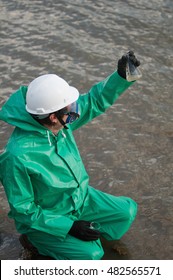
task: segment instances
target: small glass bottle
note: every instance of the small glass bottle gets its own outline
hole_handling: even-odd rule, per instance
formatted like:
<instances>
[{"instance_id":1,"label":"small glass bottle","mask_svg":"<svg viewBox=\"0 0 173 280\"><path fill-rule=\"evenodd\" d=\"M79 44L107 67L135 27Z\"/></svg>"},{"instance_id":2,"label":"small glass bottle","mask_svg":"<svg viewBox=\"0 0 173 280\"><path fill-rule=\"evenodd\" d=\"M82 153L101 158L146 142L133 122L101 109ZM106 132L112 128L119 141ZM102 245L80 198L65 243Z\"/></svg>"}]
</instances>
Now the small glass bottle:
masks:
<instances>
[{"instance_id":1,"label":"small glass bottle","mask_svg":"<svg viewBox=\"0 0 173 280\"><path fill-rule=\"evenodd\" d=\"M101 227L100 223L96 222L91 222L90 225L90 229L92 229L99 230Z\"/></svg>"},{"instance_id":2,"label":"small glass bottle","mask_svg":"<svg viewBox=\"0 0 173 280\"><path fill-rule=\"evenodd\" d=\"M127 59L126 74L126 80L130 82L133 81L140 79L142 76L142 74L138 68L136 67L135 66L131 61L129 57L129 55L127 52Z\"/></svg>"}]
</instances>

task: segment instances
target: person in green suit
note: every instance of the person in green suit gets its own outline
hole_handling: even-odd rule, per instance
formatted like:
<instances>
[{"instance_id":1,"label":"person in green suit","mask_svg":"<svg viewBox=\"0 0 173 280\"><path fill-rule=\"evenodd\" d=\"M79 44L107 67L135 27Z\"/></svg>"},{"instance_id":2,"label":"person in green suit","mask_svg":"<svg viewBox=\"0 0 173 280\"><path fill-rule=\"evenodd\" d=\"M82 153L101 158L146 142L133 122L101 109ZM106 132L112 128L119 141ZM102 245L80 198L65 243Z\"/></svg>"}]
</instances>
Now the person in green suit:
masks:
<instances>
[{"instance_id":1,"label":"person in green suit","mask_svg":"<svg viewBox=\"0 0 173 280\"><path fill-rule=\"evenodd\" d=\"M20 234L24 234L40 254L59 260L69 259L74 260L96 260L101 259L104 253L100 240L100 235L109 240L118 240L127 232L135 218L137 211L137 203L129 197L117 197L93 188L89 184L89 178L84 166L73 135L73 131L78 129L106 111L133 82L127 82L126 77L127 56L125 54L118 62L117 70L104 80L96 84L85 94L80 94L76 88L70 86L66 81L55 74L48 74L37 77L27 86L21 86L16 92L12 94L0 110L0 119L15 127L4 150L0 156L0 180L4 187L10 208L9 217L14 219L16 228ZM133 52L129 53L130 60L136 68L140 64ZM100 223L100 229L91 228L92 221Z\"/></svg>"}]
</instances>

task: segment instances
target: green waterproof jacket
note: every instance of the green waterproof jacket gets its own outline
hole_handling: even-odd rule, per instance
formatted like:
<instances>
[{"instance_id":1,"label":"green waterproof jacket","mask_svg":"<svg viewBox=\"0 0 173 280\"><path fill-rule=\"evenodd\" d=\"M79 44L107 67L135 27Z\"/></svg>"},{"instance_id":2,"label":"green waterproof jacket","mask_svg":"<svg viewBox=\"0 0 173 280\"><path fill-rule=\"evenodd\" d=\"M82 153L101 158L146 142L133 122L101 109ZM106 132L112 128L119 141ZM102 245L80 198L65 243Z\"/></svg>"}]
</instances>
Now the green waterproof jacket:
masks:
<instances>
[{"instance_id":1,"label":"green waterproof jacket","mask_svg":"<svg viewBox=\"0 0 173 280\"><path fill-rule=\"evenodd\" d=\"M68 126L69 129L64 129L60 130L57 136L33 119L25 109L25 99L27 90L27 86L22 86L14 93L10 97L0 111L0 119L16 127L15 128L3 152L0 156L0 179L5 190L10 207L9 217L12 217L15 221L17 230L21 233L25 233L37 230L52 234L63 240L66 236L73 223L73 215L70 214L80 209L87 195L88 185L89 178L83 164L76 144L73 135L73 130L77 129L105 111L109 107L113 104L118 97L132 84L119 76L116 71L104 80L93 86L87 94L80 95L78 101L81 113L80 118Z\"/></svg>"}]
</instances>

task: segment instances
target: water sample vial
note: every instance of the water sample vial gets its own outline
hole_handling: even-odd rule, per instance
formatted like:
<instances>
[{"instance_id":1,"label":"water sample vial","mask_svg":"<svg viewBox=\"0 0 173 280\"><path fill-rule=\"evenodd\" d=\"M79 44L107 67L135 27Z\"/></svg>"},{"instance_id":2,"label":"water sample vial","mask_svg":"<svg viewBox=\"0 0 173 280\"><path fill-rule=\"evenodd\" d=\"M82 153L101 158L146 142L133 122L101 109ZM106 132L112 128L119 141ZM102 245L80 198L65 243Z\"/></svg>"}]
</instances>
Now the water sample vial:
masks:
<instances>
[{"instance_id":1,"label":"water sample vial","mask_svg":"<svg viewBox=\"0 0 173 280\"><path fill-rule=\"evenodd\" d=\"M136 67L135 66L131 61L129 57L129 54L127 54L127 59L126 74L126 80L130 82L133 81L140 79L142 76L142 74L138 68Z\"/></svg>"},{"instance_id":2,"label":"water sample vial","mask_svg":"<svg viewBox=\"0 0 173 280\"><path fill-rule=\"evenodd\" d=\"M99 230L101 227L100 223L96 222L91 222L90 225L90 229L92 229Z\"/></svg>"}]
</instances>

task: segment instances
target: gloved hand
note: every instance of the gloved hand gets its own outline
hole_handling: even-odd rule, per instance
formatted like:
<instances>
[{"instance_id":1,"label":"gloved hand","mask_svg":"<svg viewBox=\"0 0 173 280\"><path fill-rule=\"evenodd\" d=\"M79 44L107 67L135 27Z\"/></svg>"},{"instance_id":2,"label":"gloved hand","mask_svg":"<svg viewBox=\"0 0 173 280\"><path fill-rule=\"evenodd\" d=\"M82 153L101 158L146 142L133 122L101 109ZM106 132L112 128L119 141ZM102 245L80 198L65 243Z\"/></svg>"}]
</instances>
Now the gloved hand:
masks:
<instances>
[{"instance_id":1,"label":"gloved hand","mask_svg":"<svg viewBox=\"0 0 173 280\"><path fill-rule=\"evenodd\" d=\"M137 59L135 56L133 51L129 51L127 54L122 56L121 59L118 60L118 67L117 71L120 76L125 79L126 79L126 68L128 60L128 55L129 57L129 59L135 67L138 67L140 65L140 61L138 60Z\"/></svg>"},{"instance_id":2,"label":"gloved hand","mask_svg":"<svg viewBox=\"0 0 173 280\"><path fill-rule=\"evenodd\" d=\"M91 223L87 221L81 220L77 221L74 221L74 222L69 232L69 234L79 239L86 241L92 241L97 240L100 236L100 232L97 230L91 229L90 226Z\"/></svg>"}]
</instances>

